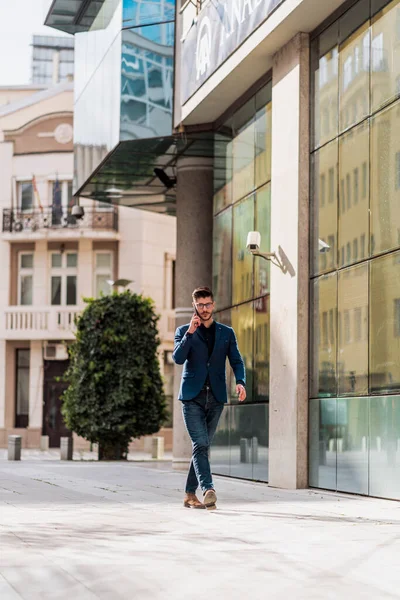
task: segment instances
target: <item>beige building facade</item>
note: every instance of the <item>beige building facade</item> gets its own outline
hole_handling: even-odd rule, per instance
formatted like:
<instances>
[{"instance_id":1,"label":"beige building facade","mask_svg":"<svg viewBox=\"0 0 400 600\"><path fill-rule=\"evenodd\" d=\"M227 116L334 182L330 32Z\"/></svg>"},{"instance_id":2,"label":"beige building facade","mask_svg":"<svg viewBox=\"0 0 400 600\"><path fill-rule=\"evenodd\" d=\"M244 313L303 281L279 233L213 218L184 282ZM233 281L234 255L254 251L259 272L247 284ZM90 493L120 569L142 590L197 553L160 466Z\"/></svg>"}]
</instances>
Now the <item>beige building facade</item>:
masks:
<instances>
[{"instance_id":1,"label":"beige building facade","mask_svg":"<svg viewBox=\"0 0 400 600\"><path fill-rule=\"evenodd\" d=\"M66 347L74 338L74 320L85 307L84 297L97 297L112 290L107 281L122 278L132 280L129 289L153 298L160 320L160 362L168 398L172 397L173 375L170 356L173 346L174 322L174 275L176 224L175 218L96 203L83 199L81 203L85 210L84 219L78 220L72 216L71 210L76 201L72 194L73 168L73 85L68 82L48 88L15 95L2 90L3 97L11 100L0 107L0 209L1 213L0 256L0 446L5 447L10 434L21 434L23 447L38 448L49 441L50 447L59 447L61 435L71 435L65 428L60 412L60 395L65 384L57 380L64 372L68 364ZM160 433L166 438L166 447L171 444L171 431L167 428ZM83 440L75 439L76 448L85 448ZM136 440L135 447L142 447Z\"/></svg>"}]
</instances>

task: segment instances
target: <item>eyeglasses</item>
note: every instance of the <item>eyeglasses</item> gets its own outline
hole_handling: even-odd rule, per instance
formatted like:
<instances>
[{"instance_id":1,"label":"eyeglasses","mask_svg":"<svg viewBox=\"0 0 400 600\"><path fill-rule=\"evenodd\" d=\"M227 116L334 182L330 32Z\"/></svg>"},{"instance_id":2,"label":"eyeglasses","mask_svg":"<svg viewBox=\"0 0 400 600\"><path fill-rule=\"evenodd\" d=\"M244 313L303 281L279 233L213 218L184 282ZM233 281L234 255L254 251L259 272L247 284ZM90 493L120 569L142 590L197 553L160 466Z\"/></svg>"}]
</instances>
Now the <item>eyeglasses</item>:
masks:
<instances>
[{"instance_id":1,"label":"eyeglasses","mask_svg":"<svg viewBox=\"0 0 400 600\"><path fill-rule=\"evenodd\" d=\"M196 303L195 305L197 309L202 310L206 309L209 310L213 307L213 303L201 304L203 303Z\"/></svg>"}]
</instances>

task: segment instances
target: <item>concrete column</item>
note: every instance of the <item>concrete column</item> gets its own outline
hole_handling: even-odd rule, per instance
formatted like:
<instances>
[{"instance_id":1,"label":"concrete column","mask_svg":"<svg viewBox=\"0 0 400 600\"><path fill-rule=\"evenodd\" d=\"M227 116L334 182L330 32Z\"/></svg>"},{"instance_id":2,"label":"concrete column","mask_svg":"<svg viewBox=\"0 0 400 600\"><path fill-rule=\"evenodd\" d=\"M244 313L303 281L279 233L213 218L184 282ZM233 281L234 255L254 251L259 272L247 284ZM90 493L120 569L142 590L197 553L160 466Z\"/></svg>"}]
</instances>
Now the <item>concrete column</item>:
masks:
<instances>
[{"instance_id":1,"label":"concrete column","mask_svg":"<svg viewBox=\"0 0 400 600\"><path fill-rule=\"evenodd\" d=\"M184 158L179 161L177 171L177 242L176 265L176 326L178 327L189 322L193 313L191 293L198 286L212 286L212 238L213 216L213 164L212 159L197 158ZM177 399L183 366L175 365L174 378L173 452L174 468L186 468L190 461L192 452L191 443L186 431L181 413L181 402Z\"/></svg>"},{"instance_id":2,"label":"concrete column","mask_svg":"<svg viewBox=\"0 0 400 600\"><path fill-rule=\"evenodd\" d=\"M309 258L309 39L307 34L298 34L274 56L273 67L272 120L272 160L271 247L279 256L285 268L271 267L271 296L270 411L269 486L293 489L307 487L308 483L308 370Z\"/></svg>"},{"instance_id":3,"label":"concrete column","mask_svg":"<svg viewBox=\"0 0 400 600\"><path fill-rule=\"evenodd\" d=\"M5 426L6 398L6 368L7 364L6 359L6 340L0 340L0 429L3 429Z\"/></svg>"},{"instance_id":4,"label":"concrete column","mask_svg":"<svg viewBox=\"0 0 400 600\"><path fill-rule=\"evenodd\" d=\"M31 341L30 350L30 371L29 394L29 428L42 428L43 410L43 358L42 341Z\"/></svg>"},{"instance_id":5,"label":"concrete column","mask_svg":"<svg viewBox=\"0 0 400 600\"><path fill-rule=\"evenodd\" d=\"M34 262L33 293L33 302L35 306L44 306L50 303L48 297L49 282L48 279L48 263L47 240L41 240L36 242L35 247Z\"/></svg>"},{"instance_id":6,"label":"concrete column","mask_svg":"<svg viewBox=\"0 0 400 600\"><path fill-rule=\"evenodd\" d=\"M82 298L94 296L95 292L93 288L94 284L94 275L93 252L92 240L82 239L79 242L78 276L78 304L83 304Z\"/></svg>"}]
</instances>

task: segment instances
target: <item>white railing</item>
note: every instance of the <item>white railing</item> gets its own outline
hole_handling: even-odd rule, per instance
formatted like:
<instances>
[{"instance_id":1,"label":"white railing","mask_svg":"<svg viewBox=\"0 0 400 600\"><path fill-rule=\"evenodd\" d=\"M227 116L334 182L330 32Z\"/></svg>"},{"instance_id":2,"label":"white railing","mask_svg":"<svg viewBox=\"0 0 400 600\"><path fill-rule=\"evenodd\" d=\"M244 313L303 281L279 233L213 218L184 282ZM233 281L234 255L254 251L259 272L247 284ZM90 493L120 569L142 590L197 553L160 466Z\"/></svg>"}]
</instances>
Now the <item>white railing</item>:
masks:
<instances>
[{"instance_id":1,"label":"white railing","mask_svg":"<svg viewBox=\"0 0 400 600\"><path fill-rule=\"evenodd\" d=\"M75 328L75 317L82 311L78 308L44 307L39 308L23 306L15 306L13 307L7 307L4 313L3 322L0 331L1 337L8 339L73 339Z\"/></svg>"}]
</instances>

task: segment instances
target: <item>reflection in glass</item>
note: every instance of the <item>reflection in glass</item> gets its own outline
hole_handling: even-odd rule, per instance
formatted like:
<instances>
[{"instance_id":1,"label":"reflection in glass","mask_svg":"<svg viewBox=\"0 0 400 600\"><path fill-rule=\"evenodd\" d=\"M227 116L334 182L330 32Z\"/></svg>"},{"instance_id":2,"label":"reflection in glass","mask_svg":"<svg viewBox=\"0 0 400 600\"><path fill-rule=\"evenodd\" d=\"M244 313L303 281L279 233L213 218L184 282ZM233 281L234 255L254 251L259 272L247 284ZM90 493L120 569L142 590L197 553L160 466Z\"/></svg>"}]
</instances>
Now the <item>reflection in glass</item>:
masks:
<instances>
[{"instance_id":1,"label":"reflection in glass","mask_svg":"<svg viewBox=\"0 0 400 600\"><path fill-rule=\"evenodd\" d=\"M251 402L253 399L253 365L254 353L253 349L254 327L254 307L253 303L247 303L231 309L232 326L236 334L239 350L242 356L246 370L246 387L247 397L246 402ZM232 377L231 393L232 401L237 401L235 390L235 378Z\"/></svg>"},{"instance_id":2,"label":"reflection in glass","mask_svg":"<svg viewBox=\"0 0 400 600\"><path fill-rule=\"evenodd\" d=\"M228 394L228 404L231 400L231 396L235 394L235 385L232 384L232 379L234 378L232 370L228 358L226 361L226 378ZM219 322L230 327L232 326L231 319L231 310L224 310L226 311L219 312L215 314L215 319Z\"/></svg>"},{"instance_id":3,"label":"reflection in glass","mask_svg":"<svg viewBox=\"0 0 400 600\"><path fill-rule=\"evenodd\" d=\"M365 165L369 165L369 123L365 122L341 137L339 143L339 177L341 181L346 181L346 186L340 186L339 205L341 209L339 217L339 248L346 247L346 256L343 252L344 263L340 259L340 267L358 261L358 241L368 236L369 226L369 208L367 198L369 194L368 183L368 171L364 175L367 179L365 196L361 198L359 175Z\"/></svg>"},{"instance_id":4,"label":"reflection in glass","mask_svg":"<svg viewBox=\"0 0 400 600\"><path fill-rule=\"evenodd\" d=\"M272 138L272 122L271 83L256 95L256 109L257 111L255 119L255 186L258 187L271 180L271 160Z\"/></svg>"},{"instance_id":5,"label":"reflection in glass","mask_svg":"<svg viewBox=\"0 0 400 600\"><path fill-rule=\"evenodd\" d=\"M226 307L231 305L232 293L232 255L232 208L228 208L214 218L213 239L213 289L215 300L219 309Z\"/></svg>"},{"instance_id":6,"label":"reflection in glass","mask_svg":"<svg viewBox=\"0 0 400 600\"><path fill-rule=\"evenodd\" d=\"M214 166L213 170L214 178L214 215L232 202L232 179L233 143L231 138L221 133L216 133L214 143Z\"/></svg>"},{"instance_id":7,"label":"reflection in glass","mask_svg":"<svg viewBox=\"0 0 400 600\"><path fill-rule=\"evenodd\" d=\"M253 276L254 258L246 249L247 233L254 230L254 198L252 196L234 205L233 219L233 254L232 258L233 268L233 302L234 304L248 300L253 297Z\"/></svg>"},{"instance_id":8,"label":"reflection in glass","mask_svg":"<svg viewBox=\"0 0 400 600\"><path fill-rule=\"evenodd\" d=\"M374 112L400 94L399 86L400 64L395 46L399 40L399 0L395 0L378 13L374 18L372 22L371 35L372 39L371 44L371 112Z\"/></svg>"},{"instance_id":9,"label":"reflection in glass","mask_svg":"<svg viewBox=\"0 0 400 600\"><path fill-rule=\"evenodd\" d=\"M337 403L337 419L335 448L337 452L337 490L347 492L363 494L368 494L368 436L369 432L368 419L368 408L369 402L368 398L338 398Z\"/></svg>"},{"instance_id":10,"label":"reflection in glass","mask_svg":"<svg viewBox=\"0 0 400 600\"><path fill-rule=\"evenodd\" d=\"M309 411L309 486L327 489L336 490L336 398L319 400L315 399L310 400Z\"/></svg>"},{"instance_id":11,"label":"reflection in glass","mask_svg":"<svg viewBox=\"0 0 400 600\"><path fill-rule=\"evenodd\" d=\"M338 146L338 141L333 141L314 153L312 157L313 174L312 185L312 232L311 267L312 273L316 274L336 268L337 264L337 189L338 185L337 178ZM324 241L329 247L326 252L320 252L319 240Z\"/></svg>"},{"instance_id":12,"label":"reflection in glass","mask_svg":"<svg viewBox=\"0 0 400 600\"><path fill-rule=\"evenodd\" d=\"M268 481L268 404L248 406L244 405L230 407L231 418L230 425L230 475L234 477L239 477L249 479L256 479L262 481Z\"/></svg>"},{"instance_id":13,"label":"reflection in glass","mask_svg":"<svg viewBox=\"0 0 400 600\"><path fill-rule=\"evenodd\" d=\"M233 142L233 200L234 202L245 196L254 190L255 180L255 100L254 97L238 111L234 116L232 125L234 137Z\"/></svg>"},{"instance_id":14,"label":"reflection in glass","mask_svg":"<svg viewBox=\"0 0 400 600\"><path fill-rule=\"evenodd\" d=\"M52 253L51 258L51 264L52 268L61 268L62 266L62 254L60 253Z\"/></svg>"},{"instance_id":15,"label":"reflection in glass","mask_svg":"<svg viewBox=\"0 0 400 600\"><path fill-rule=\"evenodd\" d=\"M339 104L339 123L341 132L359 122L369 114L370 51L370 39L369 22L367 21L346 39L339 48L339 68L340 78L339 91L340 95ZM357 24L349 21L362 19L362 14L354 9L349 11L341 20L340 30L347 29L352 32Z\"/></svg>"},{"instance_id":16,"label":"reflection in glass","mask_svg":"<svg viewBox=\"0 0 400 600\"><path fill-rule=\"evenodd\" d=\"M336 396L336 363L337 329L336 325L337 319L337 273L327 276L323 276L316 280L312 281L311 292L311 304L312 308L311 323L311 353L310 388L312 397L327 396Z\"/></svg>"},{"instance_id":17,"label":"reflection in glass","mask_svg":"<svg viewBox=\"0 0 400 600\"><path fill-rule=\"evenodd\" d=\"M270 321L269 296L265 296L254 301L255 311L255 328L254 351L254 402L267 402L269 399L269 384L270 362Z\"/></svg>"},{"instance_id":18,"label":"reflection in glass","mask_svg":"<svg viewBox=\"0 0 400 600\"><path fill-rule=\"evenodd\" d=\"M371 261L370 302L370 392L391 392L400 390L400 309L400 251Z\"/></svg>"},{"instance_id":19,"label":"reflection in glass","mask_svg":"<svg viewBox=\"0 0 400 600\"><path fill-rule=\"evenodd\" d=\"M338 374L339 395L359 395L368 393L368 265L362 265L348 269L339 272L338 287L338 319L339 323Z\"/></svg>"},{"instance_id":20,"label":"reflection in glass","mask_svg":"<svg viewBox=\"0 0 400 600\"><path fill-rule=\"evenodd\" d=\"M265 186L256 193L256 216L255 229L261 233L261 241L260 252L267 253L271 251L270 247L271 225L271 183ZM270 292L270 261L261 259L255 262L255 283L254 296L258 297Z\"/></svg>"},{"instance_id":21,"label":"reflection in glass","mask_svg":"<svg viewBox=\"0 0 400 600\"><path fill-rule=\"evenodd\" d=\"M398 154L400 146L400 118L399 111L400 103L396 102L393 106L383 111L372 119L371 132L371 254L378 253L400 246L400 175Z\"/></svg>"},{"instance_id":22,"label":"reflection in glass","mask_svg":"<svg viewBox=\"0 0 400 600\"><path fill-rule=\"evenodd\" d=\"M33 279L32 275L20 275L20 305L33 305Z\"/></svg>"},{"instance_id":23,"label":"reflection in glass","mask_svg":"<svg viewBox=\"0 0 400 600\"><path fill-rule=\"evenodd\" d=\"M338 23L336 23L326 30L314 43L314 49L313 58L316 62L314 72L314 146L315 148L333 139L338 134Z\"/></svg>"},{"instance_id":24,"label":"reflection in glass","mask_svg":"<svg viewBox=\"0 0 400 600\"><path fill-rule=\"evenodd\" d=\"M369 398L370 408L370 486L369 493L374 496L378 496L396 499L400 499L400 396L385 396L383 397L373 397Z\"/></svg>"},{"instance_id":25,"label":"reflection in glass","mask_svg":"<svg viewBox=\"0 0 400 600\"><path fill-rule=\"evenodd\" d=\"M103 274L100 274L96 275L96 298L100 298L101 295L105 295L109 294L111 289L109 283L108 285L107 280L111 278L109 277L111 276Z\"/></svg>"},{"instance_id":26,"label":"reflection in glass","mask_svg":"<svg viewBox=\"0 0 400 600\"><path fill-rule=\"evenodd\" d=\"M222 414L211 446L210 455L212 471L214 474L229 475L230 473L230 406L225 406Z\"/></svg>"},{"instance_id":27,"label":"reflection in glass","mask_svg":"<svg viewBox=\"0 0 400 600\"><path fill-rule=\"evenodd\" d=\"M51 304L54 305L61 305L61 276L52 276L51 279Z\"/></svg>"},{"instance_id":28,"label":"reflection in glass","mask_svg":"<svg viewBox=\"0 0 400 600\"><path fill-rule=\"evenodd\" d=\"M130 27L157 23L168 20L173 21L175 17L175 0L123 0L123 27Z\"/></svg>"},{"instance_id":29,"label":"reflection in glass","mask_svg":"<svg viewBox=\"0 0 400 600\"><path fill-rule=\"evenodd\" d=\"M66 288L67 292L66 304L69 305L76 305L77 303L77 277L75 276L67 276Z\"/></svg>"}]
</instances>

